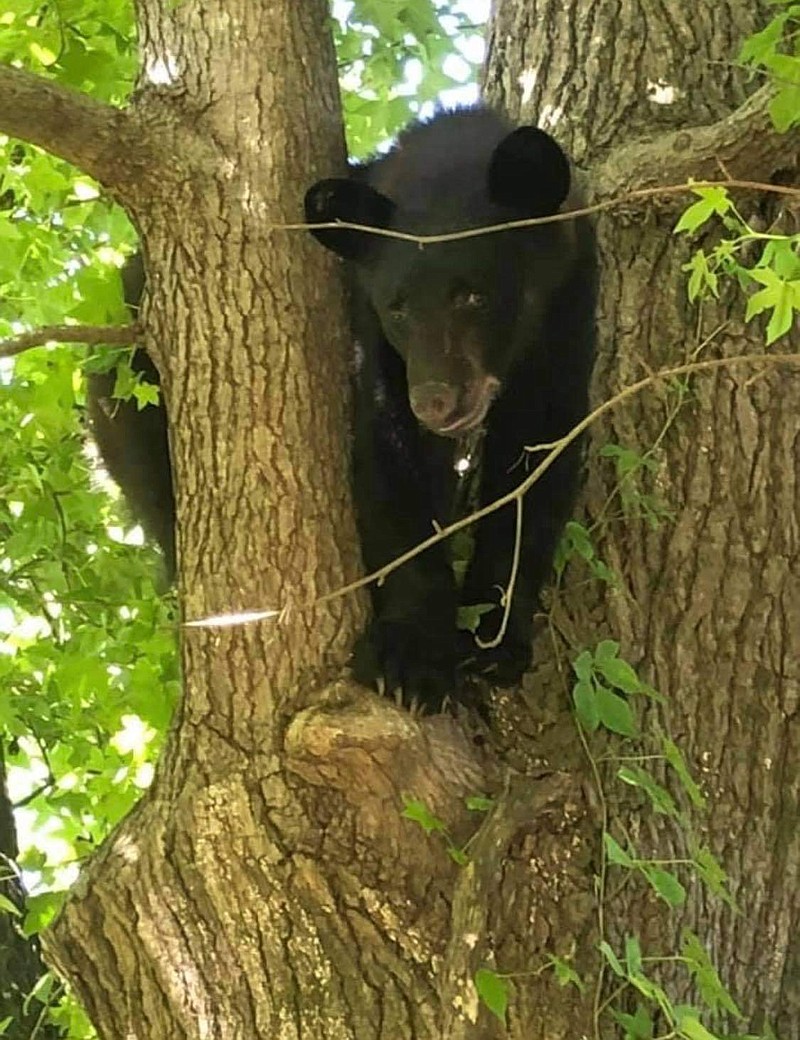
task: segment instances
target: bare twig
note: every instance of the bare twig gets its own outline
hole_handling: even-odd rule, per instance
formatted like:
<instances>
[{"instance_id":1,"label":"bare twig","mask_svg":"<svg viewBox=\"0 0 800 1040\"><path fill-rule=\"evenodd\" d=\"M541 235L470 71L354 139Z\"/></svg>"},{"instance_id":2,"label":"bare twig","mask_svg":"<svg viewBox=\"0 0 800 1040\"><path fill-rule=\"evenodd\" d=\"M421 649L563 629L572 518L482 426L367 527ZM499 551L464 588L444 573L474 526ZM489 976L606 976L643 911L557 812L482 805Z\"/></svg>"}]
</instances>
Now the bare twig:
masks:
<instances>
[{"instance_id":1,"label":"bare twig","mask_svg":"<svg viewBox=\"0 0 800 1040\"><path fill-rule=\"evenodd\" d=\"M521 219L454 232L431 235L422 235L344 221L274 224L269 230L304 231L337 229L342 230L356 230L375 235L425 245L478 237L499 232L573 220L577 218L624 207L632 202L689 193L699 188L721 187L779 194L800 200L800 187L795 187L748 180L726 179L694 181L631 190L591 205L542 217Z\"/></svg>"},{"instance_id":2,"label":"bare twig","mask_svg":"<svg viewBox=\"0 0 800 1040\"><path fill-rule=\"evenodd\" d=\"M524 480L510 492L460 520L443 528L379 569L318 598L310 605L317 606L331 601L384 578L412 559L438 543L520 498L538 481L565 449L606 413L627 399L658 383L682 375L719 370L747 365L757 366L800 365L800 353L785 354L743 355L688 363L655 372L624 388L595 409L563 437L555 442L546 456ZM247 612L239 623L244 624L267 617L275 617L280 613L272 608L258 608ZM221 622L219 618L202 618L183 623L198 627L213 627Z\"/></svg>"},{"instance_id":3,"label":"bare twig","mask_svg":"<svg viewBox=\"0 0 800 1040\"><path fill-rule=\"evenodd\" d=\"M8 339L0 341L0 358L12 357L34 347L51 342L114 346L133 344L142 336L142 328L136 323L124 325L100 326L68 325L56 325L37 328Z\"/></svg>"}]
</instances>

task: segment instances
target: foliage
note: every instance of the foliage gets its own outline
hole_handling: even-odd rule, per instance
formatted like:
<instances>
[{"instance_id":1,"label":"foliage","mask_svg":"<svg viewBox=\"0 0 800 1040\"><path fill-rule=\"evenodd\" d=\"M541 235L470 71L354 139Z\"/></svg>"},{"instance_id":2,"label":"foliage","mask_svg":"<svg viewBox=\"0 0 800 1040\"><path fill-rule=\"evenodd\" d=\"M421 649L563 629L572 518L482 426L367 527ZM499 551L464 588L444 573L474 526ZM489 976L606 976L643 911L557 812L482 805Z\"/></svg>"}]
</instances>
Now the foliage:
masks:
<instances>
[{"instance_id":1,"label":"foliage","mask_svg":"<svg viewBox=\"0 0 800 1040\"><path fill-rule=\"evenodd\" d=\"M699 248L684 269L689 272L688 295L693 301L706 295L719 296L719 275L736 278L745 292L755 289L747 298L745 320L749 320L768 311L769 319L766 330L766 342L768 346L791 330L800 311L800 234L782 234L776 231L759 231L750 226L735 205L726 187L697 187L693 190L700 199L685 211L675 228L676 232L696 232L716 215L727 233L708 251ZM755 261L749 265L743 257L754 249L758 252Z\"/></svg>"},{"instance_id":2,"label":"foliage","mask_svg":"<svg viewBox=\"0 0 800 1040\"><path fill-rule=\"evenodd\" d=\"M403 799L403 807L401 815L419 825L427 835L438 834L442 836L447 854L458 866L465 866L469 861L467 850L468 846L460 847L455 843L448 832L445 823L431 812L424 802L406 794ZM478 795L467 797L465 804L468 810L475 812L488 812L493 804L491 799Z\"/></svg>"},{"instance_id":3,"label":"foliage","mask_svg":"<svg viewBox=\"0 0 800 1040\"><path fill-rule=\"evenodd\" d=\"M774 95L770 104L770 114L776 128L783 133L800 123L800 13L800 5L792 0L772 0L775 6L784 8L775 15L763 30L745 40L739 54L739 61L756 71L767 74L774 88Z\"/></svg>"},{"instance_id":4,"label":"foliage","mask_svg":"<svg viewBox=\"0 0 800 1040\"><path fill-rule=\"evenodd\" d=\"M61 0L56 4L43 4L38 0L4 0L0 14L0 62L22 64L39 74L50 76L63 84L85 92L100 100L119 104L129 93L138 67L133 27L133 9L131 0Z\"/></svg>"},{"instance_id":5,"label":"foliage","mask_svg":"<svg viewBox=\"0 0 800 1040\"><path fill-rule=\"evenodd\" d=\"M343 101L349 148L354 156L364 156L397 133L412 118L447 96L446 92L473 79L482 52L481 25L473 25L455 0L360 0L347 6L335 23L335 39L342 77Z\"/></svg>"},{"instance_id":6,"label":"foliage","mask_svg":"<svg viewBox=\"0 0 800 1040\"><path fill-rule=\"evenodd\" d=\"M509 995L509 987L506 979L490 969L482 968L475 973L474 982L479 998L496 1018L505 1026Z\"/></svg>"},{"instance_id":7,"label":"foliage","mask_svg":"<svg viewBox=\"0 0 800 1040\"><path fill-rule=\"evenodd\" d=\"M800 234L781 232L780 217L770 226L761 229L744 217L724 186L698 186L693 191L699 198L683 214L675 228L676 232L695 234L716 218L715 228L721 226L724 232L710 249L699 248L684 268L689 273L688 294L692 302L707 296L719 297L721 276L736 280L747 296L745 319L749 321L762 314L769 314L765 341L769 346L795 327L800 309ZM775 128L784 133L800 123L800 5L790 0L773 0L775 8L781 8L764 29L745 40L739 54L739 61L768 77L773 90L769 111Z\"/></svg>"}]
</instances>

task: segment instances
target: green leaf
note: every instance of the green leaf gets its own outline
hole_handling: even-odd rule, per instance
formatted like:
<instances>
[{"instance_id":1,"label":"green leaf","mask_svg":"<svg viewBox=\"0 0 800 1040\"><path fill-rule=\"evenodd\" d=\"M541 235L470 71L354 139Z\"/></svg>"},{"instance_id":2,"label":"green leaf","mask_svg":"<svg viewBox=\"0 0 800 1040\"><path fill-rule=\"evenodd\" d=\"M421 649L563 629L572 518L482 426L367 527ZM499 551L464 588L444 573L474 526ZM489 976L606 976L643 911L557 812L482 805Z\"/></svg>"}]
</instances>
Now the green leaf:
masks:
<instances>
[{"instance_id":1,"label":"green leaf","mask_svg":"<svg viewBox=\"0 0 800 1040\"><path fill-rule=\"evenodd\" d=\"M407 797L404 800L404 807L400 815L420 825L427 834L446 831L445 824L431 812L421 800Z\"/></svg>"},{"instance_id":2,"label":"green leaf","mask_svg":"<svg viewBox=\"0 0 800 1040\"><path fill-rule=\"evenodd\" d=\"M573 700L577 717L581 725L588 732L595 732L599 726L600 718L593 682L581 679L573 688Z\"/></svg>"},{"instance_id":3,"label":"green leaf","mask_svg":"<svg viewBox=\"0 0 800 1040\"><path fill-rule=\"evenodd\" d=\"M706 290L711 293L714 297L718 297L718 277L715 271L710 267L708 258L702 250L697 250L690 261L682 266L682 270L690 273L687 287L688 299L693 302L706 294Z\"/></svg>"},{"instance_id":4,"label":"green leaf","mask_svg":"<svg viewBox=\"0 0 800 1040\"><path fill-rule=\"evenodd\" d=\"M467 631L473 633L477 632L480 622L481 617L497 608L497 604L491 603L482 603L473 605L463 605L458 608L457 619L457 628L462 631Z\"/></svg>"},{"instance_id":5,"label":"green leaf","mask_svg":"<svg viewBox=\"0 0 800 1040\"><path fill-rule=\"evenodd\" d=\"M783 289L774 308L767 327L766 345L770 345L787 332L792 326L794 315L794 299L793 286L789 283L784 283Z\"/></svg>"},{"instance_id":6,"label":"green leaf","mask_svg":"<svg viewBox=\"0 0 800 1040\"><path fill-rule=\"evenodd\" d=\"M728 212L732 205L725 188L721 187L697 187L692 189L694 193L700 197L700 201L693 204L684 212L674 229L674 233L679 233L683 231L694 232L715 214L722 216Z\"/></svg>"},{"instance_id":7,"label":"green leaf","mask_svg":"<svg viewBox=\"0 0 800 1040\"><path fill-rule=\"evenodd\" d=\"M479 998L492 1014L505 1026L509 993L509 985L508 980L501 977L495 972L486 968L481 968L474 974L474 981Z\"/></svg>"},{"instance_id":8,"label":"green leaf","mask_svg":"<svg viewBox=\"0 0 800 1040\"><path fill-rule=\"evenodd\" d=\"M743 1016L735 1002L723 985L717 972L713 965L707 952L697 936L686 927L681 933L681 951L687 962L688 970L694 979L703 1000L711 1012L715 1014L721 1009L741 1020Z\"/></svg>"},{"instance_id":9,"label":"green leaf","mask_svg":"<svg viewBox=\"0 0 800 1040\"><path fill-rule=\"evenodd\" d=\"M641 973L636 973L628 976L631 985L649 1000L655 1003L661 1008L669 1007L670 1003L664 990L657 984Z\"/></svg>"},{"instance_id":10,"label":"green leaf","mask_svg":"<svg viewBox=\"0 0 800 1040\"><path fill-rule=\"evenodd\" d=\"M22 916L20 909L8 898L0 893L0 911L18 917Z\"/></svg>"},{"instance_id":11,"label":"green leaf","mask_svg":"<svg viewBox=\"0 0 800 1040\"><path fill-rule=\"evenodd\" d=\"M25 936L29 936L39 933L51 922L62 905L66 895L64 891L48 891L27 897L25 907L26 911L22 926L22 931Z\"/></svg>"},{"instance_id":12,"label":"green leaf","mask_svg":"<svg viewBox=\"0 0 800 1040\"><path fill-rule=\"evenodd\" d=\"M742 63L758 65L766 63L776 52L776 48L783 34L785 25L788 18L788 13L781 13L771 20L764 29L747 37L741 46L737 60Z\"/></svg>"},{"instance_id":13,"label":"green leaf","mask_svg":"<svg viewBox=\"0 0 800 1040\"><path fill-rule=\"evenodd\" d=\"M630 974L640 973L642 969L642 959L641 948L638 939L633 936L627 936L625 942L625 960L628 972Z\"/></svg>"},{"instance_id":14,"label":"green leaf","mask_svg":"<svg viewBox=\"0 0 800 1040\"><path fill-rule=\"evenodd\" d=\"M590 569L593 576L598 579L615 588L619 586L619 577L611 568L602 561L598 560L593 560L590 565Z\"/></svg>"},{"instance_id":15,"label":"green leaf","mask_svg":"<svg viewBox=\"0 0 800 1040\"><path fill-rule=\"evenodd\" d=\"M619 978L626 978L626 973L619 960L611 947L605 939L598 944L598 948L605 958L612 970Z\"/></svg>"},{"instance_id":16,"label":"green leaf","mask_svg":"<svg viewBox=\"0 0 800 1040\"><path fill-rule=\"evenodd\" d=\"M619 643L613 640L607 639L600 642L597 646L594 653L594 659L595 665L599 665L604 664L616 659L619 651Z\"/></svg>"},{"instance_id":17,"label":"green leaf","mask_svg":"<svg viewBox=\"0 0 800 1040\"><path fill-rule=\"evenodd\" d=\"M447 847L447 852L451 859L459 866L464 867L469 863L469 856L461 849L456 846L449 844Z\"/></svg>"},{"instance_id":18,"label":"green leaf","mask_svg":"<svg viewBox=\"0 0 800 1040\"><path fill-rule=\"evenodd\" d=\"M607 729L624 736L635 736L638 732L631 708L627 701L601 684L595 684L597 710L601 722Z\"/></svg>"},{"instance_id":19,"label":"green leaf","mask_svg":"<svg viewBox=\"0 0 800 1040\"><path fill-rule=\"evenodd\" d=\"M488 797L475 795L477 796L468 796L465 800L466 807L471 811L486 812L490 811L494 804L494 799Z\"/></svg>"},{"instance_id":20,"label":"green leaf","mask_svg":"<svg viewBox=\"0 0 800 1040\"><path fill-rule=\"evenodd\" d=\"M578 678L583 681L590 681L592 676L593 660L593 656L590 651L584 650L573 662L572 666Z\"/></svg>"},{"instance_id":21,"label":"green leaf","mask_svg":"<svg viewBox=\"0 0 800 1040\"><path fill-rule=\"evenodd\" d=\"M648 796L655 811L675 818L679 815L677 807L673 799L667 790L655 781L653 777L643 769L637 766L630 766L626 765L619 768L617 775L619 779L628 784L642 789Z\"/></svg>"},{"instance_id":22,"label":"green leaf","mask_svg":"<svg viewBox=\"0 0 800 1040\"><path fill-rule=\"evenodd\" d=\"M769 103L768 110L774 126L779 132L784 133L800 122L800 86L794 85L787 85L779 89Z\"/></svg>"},{"instance_id":23,"label":"green leaf","mask_svg":"<svg viewBox=\"0 0 800 1040\"><path fill-rule=\"evenodd\" d=\"M552 955L548 958L549 964L553 967L558 984L562 987L572 984L578 989L580 993L584 993L586 988L584 983L578 974L567 961L560 957Z\"/></svg>"},{"instance_id":24,"label":"green leaf","mask_svg":"<svg viewBox=\"0 0 800 1040\"><path fill-rule=\"evenodd\" d=\"M745 317L747 321L766 310L772 309L767 331L767 345L771 344L791 327L795 302L795 283L783 281L770 267L758 267L746 272L749 278L766 287L750 296L747 302Z\"/></svg>"},{"instance_id":25,"label":"green leaf","mask_svg":"<svg viewBox=\"0 0 800 1040\"><path fill-rule=\"evenodd\" d=\"M689 1040L722 1040L717 1035L708 1031L694 1015L685 1015L678 1021L678 1035Z\"/></svg>"},{"instance_id":26,"label":"green leaf","mask_svg":"<svg viewBox=\"0 0 800 1040\"><path fill-rule=\"evenodd\" d=\"M605 832L603 836L604 848L609 861L614 864L628 868L632 868L636 866L635 860L624 850L608 832Z\"/></svg>"},{"instance_id":27,"label":"green leaf","mask_svg":"<svg viewBox=\"0 0 800 1040\"><path fill-rule=\"evenodd\" d=\"M595 656L595 664L605 680L613 686L628 694L638 693L641 689L641 683L634 669L624 660L614 657L601 660Z\"/></svg>"},{"instance_id":28,"label":"green leaf","mask_svg":"<svg viewBox=\"0 0 800 1040\"><path fill-rule=\"evenodd\" d=\"M566 525L565 534L569 536L571 548L575 553L585 560L590 561L594 556L594 549L590 535L585 526L576 521L571 521Z\"/></svg>"},{"instance_id":29,"label":"green leaf","mask_svg":"<svg viewBox=\"0 0 800 1040\"><path fill-rule=\"evenodd\" d=\"M685 888L673 874L663 869L643 864L641 870L657 894L669 905L673 907L681 906L685 902L686 896Z\"/></svg>"},{"instance_id":30,"label":"green leaf","mask_svg":"<svg viewBox=\"0 0 800 1040\"><path fill-rule=\"evenodd\" d=\"M154 384L140 381L132 388L132 395L139 410L150 405L158 405L161 395L159 386Z\"/></svg>"},{"instance_id":31,"label":"green leaf","mask_svg":"<svg viewBox=\"0 0 800 1040\"><path fill-rule=\"evenodd\" d=\"M608 1009L614 1018L625 1029L625 1040L652 1040L653 1032L653 1022L647 1010L643 1005L639 1005L634 1016L624 1013L612 1007Z\"/></svg>"},{"instance_id":32,"label":"green leaf","mask_svg":"<svg viewBox=\"0 0 800 1040\"><path fill-rule=\"evenodd\" d=\"M770 267L781 280L792 282L800 277L800 256L797 252L800 248L800 236L794 236L781 239L773 239L766 243L758 262L757 267Z\"/></svg>"},{"instance_id":33,"label":"green leaf","mask_svg":"<svg viewBox=\"0 0 800 1040\"><path fill-rule=\"evenodd\" d=\"M694 806L701 809L705 807L706 801L700 789L690 774L682 753L676 744L669 737L663 737L662 742L662 748L666 760L675 772L680 782Z\"/></svg>"},{"instance_id":34,"label":"green leaf","mask_svg":"<svg viewBox=\"0 0 800 1040\"><path fill-rule=\"evenodd\" d=\"M693 851L693 858L696 869L701 879L713 894L722 899L725 903L733 908L735 907L734 901L727 888L728 876L711 852L707 847L702 847Z\"/></svg>"}]
</instances>

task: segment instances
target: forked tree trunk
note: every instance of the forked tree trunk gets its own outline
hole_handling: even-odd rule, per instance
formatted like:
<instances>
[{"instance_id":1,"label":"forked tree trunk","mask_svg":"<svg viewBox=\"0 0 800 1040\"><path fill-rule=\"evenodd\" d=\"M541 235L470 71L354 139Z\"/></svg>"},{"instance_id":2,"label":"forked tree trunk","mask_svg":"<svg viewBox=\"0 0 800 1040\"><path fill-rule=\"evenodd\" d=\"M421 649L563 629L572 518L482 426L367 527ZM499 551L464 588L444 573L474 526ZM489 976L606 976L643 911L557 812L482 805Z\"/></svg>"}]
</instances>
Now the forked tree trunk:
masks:
<instances>
[{"instance_id":1,"label":"forked tree trunk","mask_svg":"<svg viewBox=\"0 0 800 1040\"><path fill-rule=\"evenodd\" d=\"M184 636L185 699L153 788L95 858L48 938L48 954L72 981L104 1040L303 1038L314 1040L486 1038L507 1034L478 1002L471 976L484 965L515 974L507 1035L524 1040L592 1035L600 808L568 709L569 661L576 648L609 634L672 701L671 723L714 799L708 838L731 872L744 915L737 918L693 893L684 917L709 940L743 1005L775 1022L783 1039L800 1037L798 973L798 611L797 450L798 376L741 369L696 378L660 443L658 489L675 514L654 533L643 524L602 523L598 549L622 577L619 589L603 598L576 568L555 606L556 639L539 641L539 666L518 695L498 696L492 738L474 742L453 719L417 720L335 678L361 616L360 598L309 606L358 572L347 485L345 339L340 292L332 267L304 236L269 229L299 215L303 187L342 163L338 105L323 1L207 0L177 5L145 0L138 5L144 70L175 82L144 85L128 118L86 113L97 141L124 141L111 155L55 119L35 138L96 173L137 218L148 259L147 341L165 376L179 491L184 606L189 618L260 606L282 610L279 618L231 629L188 629ZM758 103L728 121L747 91L728 65L734 39L757 25L758 10L743 0L705 14L685 0L646 13L630 1L607 10L589 2L498 2L487 79L489 97L525 118L564 112L554 128L589 166L601 193L716 172L717 154L735 175L768 179L792 151L771 133ZM724 320L705 350L717 354L762 350L755 331L742 327L740 301L695 316L684 301L685 245L670 238L675 208L638 205L600 221L604 273L598 395L664 363L682 361ZM608 419L596 436L647 450L672 414L674 398L665 390L636 398ZM605 912L609 938L628 929L655 943L672 938L636 885L626 887ZM402 793L413 794L444 820L455 843L471 837L469 866L457 867L441 842L399 816ZM628 825L647 854L668 859L673 835L647 812ZM570 956L591 985L584 997L540 969L549 955ZM587 495L589 516L597 517L614 482L609 463L593 458ZM637 145L638 134L711 121L711 129ZM497 799L487 818L465 812L463 796L491 791ZM648 84L663 80L681 92L673 108L648 100ZM32 138L27 124L0 110L0 126Z\"/></svg>"}]
</instances>

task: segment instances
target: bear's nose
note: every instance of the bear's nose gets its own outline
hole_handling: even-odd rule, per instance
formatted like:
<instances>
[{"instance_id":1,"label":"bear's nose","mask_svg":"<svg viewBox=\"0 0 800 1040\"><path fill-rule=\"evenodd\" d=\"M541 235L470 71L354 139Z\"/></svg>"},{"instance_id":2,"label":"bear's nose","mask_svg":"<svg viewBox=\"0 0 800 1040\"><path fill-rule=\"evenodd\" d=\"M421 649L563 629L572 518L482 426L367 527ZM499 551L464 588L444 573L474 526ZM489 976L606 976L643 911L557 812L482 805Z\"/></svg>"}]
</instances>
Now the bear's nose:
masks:
<instances>
[{"instance_id":1,"label":"bear's nose","mask_svg":"<svg viewBox=\"0 0 800 1040\"><path fill-rule=\"evenodd\" d=\"M458 389L450 384L443 382L430 381L416 386L410 389L409 397L412 410L417 418L424 424L434 430L445 425L456 407L458 400Z\"/></svg>"}]
</instances>

